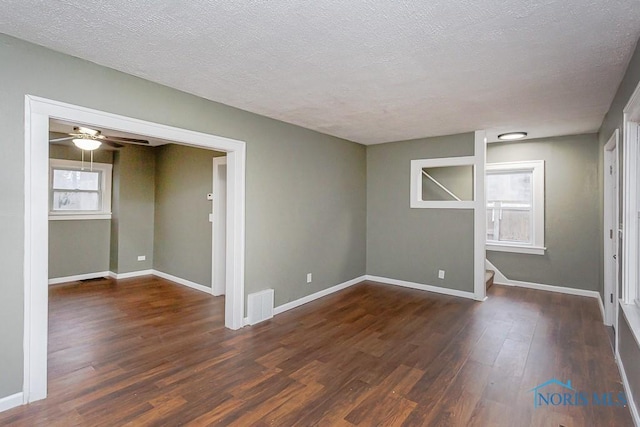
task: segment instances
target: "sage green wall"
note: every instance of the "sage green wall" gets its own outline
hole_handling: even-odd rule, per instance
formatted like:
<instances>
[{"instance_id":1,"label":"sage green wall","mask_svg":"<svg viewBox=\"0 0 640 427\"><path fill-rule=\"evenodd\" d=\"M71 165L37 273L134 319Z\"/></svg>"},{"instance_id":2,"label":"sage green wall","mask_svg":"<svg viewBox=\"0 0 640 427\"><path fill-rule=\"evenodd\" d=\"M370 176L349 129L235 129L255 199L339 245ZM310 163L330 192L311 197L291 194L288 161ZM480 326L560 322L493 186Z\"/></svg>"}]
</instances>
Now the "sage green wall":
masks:
<instances>
[{"instance_id":1,"label":"sage green wall","mask_svg":"<svg viewBox=\"0 0 640 427\"><path fill-rule=\"evenodd\" d=\"M151 269L153 265L155 190L155 161L154 148L135 145L126 145L114 154L114 176L113 185L114 189L112 201L116 201L115 207L112 203L112 232L110 265L113 272L118 274ZM143 261L137 260L138 255L143 255L147 258Z\"/></svg>"},{"instance_id":2,"label":"sage green wall","mask_svg":"<svg viewBox=\"0 0 640 427\"><path fill-rule=\"evenodd\" d=\"M367 146L367 274L466 291L473 292L473 261L474 239L473 210L445 209L410 209L410 161L414 159L436 158L474 155L474 133ZM438 279L438 269L446 270L445 280Z\"/></svg>"},{"instance_id":3,"label":"sage green wall","mask_svg":"<svg viewBox=\"0 0 640 427\"><path fill-rule=\"evenodd\" d=\"M29 94L141 119L247 141L245 293L274 287L278 305L365 274L366 232L366 152L363 146L210 101L10 37L0 34L0 152L0 181L16 184L0 186L0 244L2 280L0 306L0 375L0 398L21 391L23 375L23 312L24 188L20 177L24 176L24 98ZM153 223L153 216L145 206L136 215ZM130 255L134 256L152 247L152 241L147 239L143 249L136 248ZM120 240L128 236L119 222L119 247L126 247ZM306 272L312 272L314 280L310 286L305 283ZM129 196L128 201L135 207L138 202ZM133 258L134 270L141 267Z\"/></svg>"},{"instance_id":4,"label":"sage green wall","mask_svg":"<svg viewBox=\"0 0 640 427\"><path fill-rule=\"evenodd\" d=\"M49 278L55 278L106 271L109 269L111 220L55 220L49 222ZM81 153L79 149L62 145L51 144L49 158L71 160L81 160ZM113 163L113 155L111 151L99 150L94 153L94 161L102 163Z\"/></svg>"},{"instance_id":5,"label":"sage green wall","mask_svg":"<svg viewBox=\"0 0 640 427\"><path fill-rule=\"evenodd\" d=\"M213 174L212 159L225 154L209 150L171 144L156 148L155 205L154 269L188 280L207 287L211 287L212 259L212 224L209 220L209 215L212 211L212 202L207 200L206 195L212 192L212 180Z\"/></svg>"},{"instance_id":6,"label":"sage green wall","mask_svg":"<svg viewBox=\"0 0 640 427\"><path fill-rule=\"evenodd\" d=\"M58 278L83 274L109 271L110 243L110 220L67 220L49 221L49 278Z\"/></svg>"},{"instance_id":7,"label":"sage green wall","mask_svg":"<svg viewBox=\"0 0 640 427\"><path fill-rule=\"evenodd\" d=\"M70 146L58 144L50 144L49 150L49 157L55 159L71 160L80 161L82 160L81 150L74 146ZM114 151L108 150L101 149L94 151L93 161L99 163L104 163L113 164L113 159ZM89 156L85 156L85 161L89 162Z\"/></svg>"},{"instance_id":8,"label":"sage green wall","mask_svg":"<svg viewBox=\"0 0 640 427\"><path fill-rule=\"evenodd\" d=\"M618 162L620 182L619 188L621 192L623 188L621 184L623 173L622 151L623 141L623 110L640 81L640 43L638 43L627 69L601 127L598 134L599 144L599 170L598 178L601 190L603 186L603 168L604 146L616 128L620 130L619 160ZM620 308L618 320L620 359L624 366L629 384L635 398L636 407L640 407L640 370L637 365L640 357L640 347L633 336L628 323ZM603 198L600 197L600 225L599 234L601 238L599 243L600 251L599 259L600 271L600 292L604 293L603 266ZM622 265L622 253L620 249L618 253L620 261L618 265ZM620 212L622 219L622 208ZM622 193L619 199L622 200ZM619 295L623 295L620 290Z\"/></svg>"},{"instance_id":9,"label":"sage green wall","mask_svg":"<svg viewBox=\"0 0 640 427\"><path fill-rule=\"evenodd\" d=\"M598 163L598 143L596 134L587 134L504 143L504 142L488 144L487 163L533 160L545 160L545 245L547 249L544 255L534 255L487 251L487 257L508 279L596 291L599 286L599 255L600 229L598 211L601 195L599 191L597 171Z\"/></svg>"}]
</instances>

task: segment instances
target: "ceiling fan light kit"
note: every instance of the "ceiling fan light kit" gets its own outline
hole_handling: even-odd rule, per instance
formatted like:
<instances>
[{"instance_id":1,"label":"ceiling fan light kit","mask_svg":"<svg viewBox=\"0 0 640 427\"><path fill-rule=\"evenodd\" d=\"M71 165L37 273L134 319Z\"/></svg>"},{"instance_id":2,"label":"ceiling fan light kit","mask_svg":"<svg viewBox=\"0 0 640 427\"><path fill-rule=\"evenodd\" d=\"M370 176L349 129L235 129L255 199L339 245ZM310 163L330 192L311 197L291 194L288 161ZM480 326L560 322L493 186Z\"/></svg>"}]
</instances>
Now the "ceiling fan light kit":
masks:
<instances>
[{"instance_id":1,"label":"ceiling fan light kit","mask_svg":"<svg viewBox=\"0 0 640 427\"><path fill-rule=\"evenodd\" d=\"M101 142L99 140L87 138L74 138L72 141L77 147L83 150L91 151L95 150L101 146Z\"/></svg>"},{"instance_id":2,"label":"ceiling fan light kit","mask_svg":"<svg viewBox=\"0 0 640 427\"><path fill-rule=\"evenodd\" d=\"M112 148L117 149L124 147L123 143L128 143L144 145L149 145L149 140L116 136L103 135L102 131L82 126L73 126L73 132L68 133L66 137L50 139L50 143L62 143L71 140L74 144L74 145L83 150L92 151L97 149L103 144Z\"/></svg>"},{"instance_id":3,"label":"ceiling fan light kit","mask_svg":"<svg viewBox=\"0 0 640 427\"><path fill-rule=\"evenodd\" d=\"M79 126L78 127L74 127L74 131L94 137L99 137L97 136L101 134L101 131L85 127Z\"/></svg>"}]
</instances>

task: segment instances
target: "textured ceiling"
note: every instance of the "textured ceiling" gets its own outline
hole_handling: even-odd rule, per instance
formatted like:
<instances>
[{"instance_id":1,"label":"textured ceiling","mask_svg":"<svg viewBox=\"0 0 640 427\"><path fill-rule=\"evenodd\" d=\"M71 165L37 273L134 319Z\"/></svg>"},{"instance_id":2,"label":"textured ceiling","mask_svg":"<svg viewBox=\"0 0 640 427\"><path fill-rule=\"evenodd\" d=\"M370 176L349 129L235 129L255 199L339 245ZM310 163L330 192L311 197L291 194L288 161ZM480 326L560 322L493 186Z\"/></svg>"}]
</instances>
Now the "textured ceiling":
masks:
<instances>
[{"instance_id":1,"label":"textured ceiling","mask_svg":"<svg viewBox=\"0 0 640 427\"><path fill-rule=\"evenodd\" d=\"M499 131L526 130L534 137L597 131L607 110L640 34L640 8L637 0L437 0L357 0L273 1L151 0L4 0L0 2L0 32L229 105L365 144L488 129L491 140Z\"/></svg>"}]
</instances>

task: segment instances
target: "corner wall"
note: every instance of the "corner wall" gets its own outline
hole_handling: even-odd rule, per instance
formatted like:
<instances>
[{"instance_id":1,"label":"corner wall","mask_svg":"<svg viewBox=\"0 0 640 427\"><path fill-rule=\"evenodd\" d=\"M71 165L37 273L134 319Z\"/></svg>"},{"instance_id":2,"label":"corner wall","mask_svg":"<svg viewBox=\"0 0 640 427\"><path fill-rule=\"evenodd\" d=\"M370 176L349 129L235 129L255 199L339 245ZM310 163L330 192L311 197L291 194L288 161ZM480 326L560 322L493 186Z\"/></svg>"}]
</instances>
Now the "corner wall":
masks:
<instances>
[{"instance_id":1,"label":"corner wall","mask_svg":"<svg viewBox=\"0 0 640 427\"><path fill-rule=\"evenodd\" d=\"M0 235L4 236L0 241L0 270L3 274L0 322L6 326L0 329L0 398L20 392L23 386L24 296L24 265L25 195L24 178L24 126L25 94L33 95L131 117L240 140L247 142L245 292L249 293L268 288L275 288L276 306L364 275L366 263L366 155L364 146L217 103L4 35L0 35L0 78L2 82L0 101L0 181L16 183L0 187ZM150 268L135 261L135 255L152 252L153 241L145 238L143 242L133 242L133 267L128 255L118 261L118 270L122 272ZM123 239L129 237L122 218L118 218L119 246L124 247ZM153 219L147 208L141 206L135 215L147 219L151 228ZM305 284L307 272L313 273L313 284ZM134 194L128 200L135 208L137 200Z\"/></svg>"},{"instance_id":2,"label":"corner wall","mask_svg":"<svg viewBox=\"0 0 640 427\"><path fill-rule=\"evenodd\" d=\"M545 160L545 245L547 249L544 255L540 255L487 251L487 259L499 269L508 279L594 291L600 288L599 276L601 260L600 255L601 231L602 227L599 222L598 211L602 197L597 175L598 161L598 140L595 134L567 136L537 139L515 142L503 142L487 144L487 163L539 160Z\"/></svg>"},{"instance_id":3,"label":"corner wall","mask_svg":"<svg viewBox=\"0 0 640 427\"><path fill-rule=\"evenodd\" d=\"M155 201L154 197L155 185L155 163L154 148L127 144L114 154L113 185L112 202L112 222L110 271L120 274L151 269L153 264L154 220ZM143 261L136 260L139 255L143 255L147 258Z\"/></svg>"},{"instance_id":4,"label":"corner wall","mask_svg":"<svg viewBox=\"0 0 640 427\"><path fill-rule=\"evenodd\" d=\"M212 287L212 224L209 220L209 215L212 211L212 202L206 199L206 195L212 191L213 168L212 163L213 158L225 155L215 151L171 144L155 148L156 161L155 184L154 257L153 269L182 278L206 287Z\"/></svg>"},{"instance_id":5,"label":"corner wall","mask_svg":"<svg viewBox=\"0 0 640 427\"><path fill-rule=\"evenodd\" d=\"M455 135L367 146L367 274L382 277L470 292L474 292L474 213L472 209L410 209L410 161L416 159L468 156L474 155L474 133ZM445 270L445 280L438 279L438 269Z\"/></svg>"}]
</instances>

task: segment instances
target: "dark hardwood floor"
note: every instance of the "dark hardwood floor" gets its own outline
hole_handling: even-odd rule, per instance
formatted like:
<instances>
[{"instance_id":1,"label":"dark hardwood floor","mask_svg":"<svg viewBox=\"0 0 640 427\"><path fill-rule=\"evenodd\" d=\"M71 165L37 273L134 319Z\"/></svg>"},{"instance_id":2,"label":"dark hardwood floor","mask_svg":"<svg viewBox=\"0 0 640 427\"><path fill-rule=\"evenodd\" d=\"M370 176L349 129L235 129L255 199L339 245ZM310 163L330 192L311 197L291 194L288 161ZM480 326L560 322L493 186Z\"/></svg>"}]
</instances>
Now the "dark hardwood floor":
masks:
<instances>
[{"instance_id":1,"label":"dark hardwood floor","mask_svg":"<svg viewBox=\"0 0 640 427\"><path fill-rule=\"evenodd\" d=\"M280 315L265 323L233 332L223 328L223 300L150 276L136 279L94 281L50 288L49 399L1 413L0 425L93 426L147 425L368 426L633 426L628 407L591 406L534 408L532 388L552 378L571 381L575 390L620 393L623 389L595 299L493 285L485 303L366 282Z\"/></svg>"}]
</instances>

